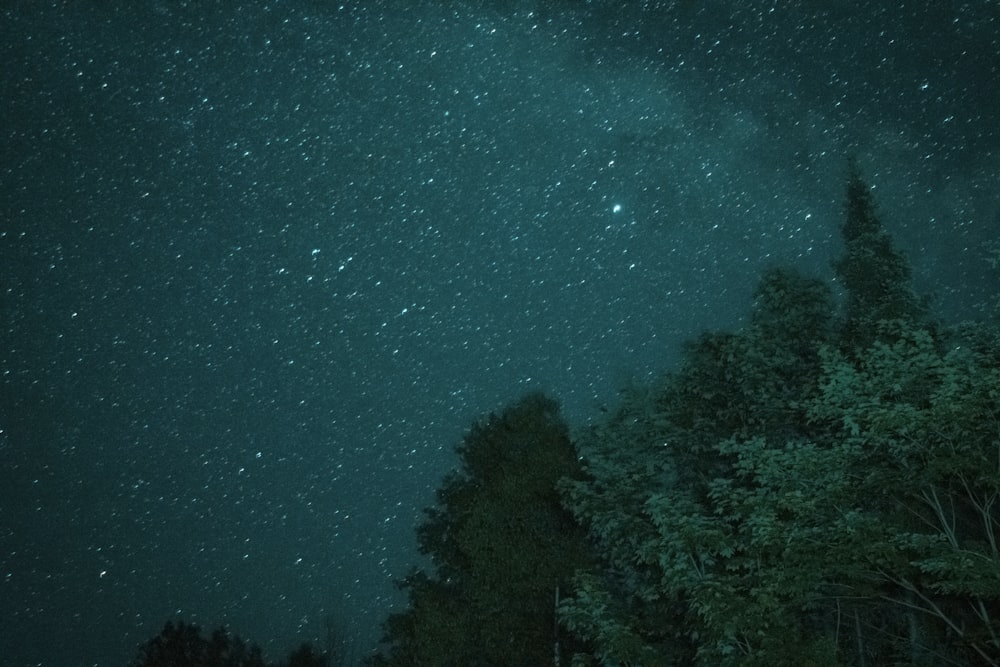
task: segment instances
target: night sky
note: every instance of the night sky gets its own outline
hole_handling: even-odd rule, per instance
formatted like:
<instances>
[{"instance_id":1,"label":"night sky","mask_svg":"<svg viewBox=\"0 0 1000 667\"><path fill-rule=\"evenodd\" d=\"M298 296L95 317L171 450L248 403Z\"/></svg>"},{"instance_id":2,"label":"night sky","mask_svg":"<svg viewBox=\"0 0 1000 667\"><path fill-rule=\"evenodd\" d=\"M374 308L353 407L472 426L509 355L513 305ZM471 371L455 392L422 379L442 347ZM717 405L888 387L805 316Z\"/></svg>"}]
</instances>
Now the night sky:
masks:
<instances>
[{"instance_id":1,"label":"night sky","mask_svg":"<svg viewBox=\"0 0 1000 667\"><path fill-rule=\"evenodd\" d=\"M876 0L864 3L803 1L325 2L3 2L0 29L0 586L0 664L121 666L171 618L230 627L277 659L302 640L323 640L332 621L359 656L376 645L380 624L400 599L391 581L417 563L414 529L471 421L537 388L556 396L575 427L594 417L623 384L669 370L682 344L703 330L739 327L762 268L786 263L828 280L839 241L847 154L855 155L877 198L883 220L914 266L916 285L947 319L973 316L998 288L982 247L1000 228L1000 11L995 1Z\"/></svg>"}]
</instances>

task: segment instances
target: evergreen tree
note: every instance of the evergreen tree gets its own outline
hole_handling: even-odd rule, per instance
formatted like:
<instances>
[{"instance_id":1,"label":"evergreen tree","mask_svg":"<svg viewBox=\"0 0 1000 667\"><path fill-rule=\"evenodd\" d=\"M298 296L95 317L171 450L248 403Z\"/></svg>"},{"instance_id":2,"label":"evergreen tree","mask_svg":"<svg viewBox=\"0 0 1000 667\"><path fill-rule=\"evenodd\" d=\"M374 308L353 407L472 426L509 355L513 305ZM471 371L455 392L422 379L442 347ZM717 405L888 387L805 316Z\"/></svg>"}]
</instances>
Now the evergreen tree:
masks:
<instances>
[{"instance_id":1,"label":"evergreen tree","mask_svg":"<svg viewBox=\"0 0 1000 667\"><path fill-rule=\"evenodd\" d=\"M846 291L846 301L842 334L843 349L864 350L877 338L879 322L899 320L910 324L925 321L926 307L912 290L910 265L894 246L877 213L874 199L868 186L863 180L857 163L852 159L849 163L846 195L845 220L841 232L844 248L842 255L834 262L835 273Z\"/></svg>"},{"instance_id":2,"label":"evergreen tree","mask_svg":"<svg viewBox=\"0 0 1000 667\"><path fill-rule=\"evenodd\" d=\"M552 664L556 641L555 608L556 590L567 586L574 571L588 563L588 548L583 532L560 503L555 484L562 477L580 477L578 459L556 402L540 394L530 394L502 412L474 425L458 449L462 469L448 477L437 493L438 505L426 511L427 518L417 531L421 552L430 557L435 572L413 571L400 585L409 595L409 609L390 617L385 626L389 654L375 659L374 664L463 666L486 665L524 666Z\"/></svg>"}]
</instances>

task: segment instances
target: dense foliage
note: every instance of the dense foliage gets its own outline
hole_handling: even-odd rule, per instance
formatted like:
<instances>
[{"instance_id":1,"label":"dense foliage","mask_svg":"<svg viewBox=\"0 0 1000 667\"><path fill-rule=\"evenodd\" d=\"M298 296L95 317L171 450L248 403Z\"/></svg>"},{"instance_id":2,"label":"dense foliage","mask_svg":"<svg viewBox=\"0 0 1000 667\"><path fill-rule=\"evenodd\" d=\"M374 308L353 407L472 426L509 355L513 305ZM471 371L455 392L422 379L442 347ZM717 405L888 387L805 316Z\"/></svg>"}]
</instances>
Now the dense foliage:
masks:
<instances>
[{"instance_id":1,"label":"dense foliage","mask_svg":"<svg viewBox=\"0 0 1000 667\"><path fill-rule=\"evenodd\" d=\"M433 573L414 570L401 584L411 603L406 611L391 617L386 625L387 654L374 659L374 665L530 665L551 664L557 639L555 604L559 588L568 584L575 570L586 567L589 561L584 533L561 504L555 487L558 479L579 477L579 463L557 403L541 394L530 394L501 413L473 426L458 449L462 469L448 477L437 493L438 505L427 510L427 518L418 531L419 546L435 566Z\"/></svg>"},{"instance_id":2,"label":"dense foliage","mask_svg":"<svg viewBox=\"0 0 1000 667\"><path fill-rule=\"evenodd\" d=\"M1000 658L1000 559L996 533L1000 523L1000 351L993 336L974 326L947 335L935 327L909 285L909 270L876 216L871 195L853 164L848 179L844 253L834 266L847 294L843 314L836 318L829 293L820 283L780 268L762 276L749 325L735 334L706 334L687 348L681 370L642 390L628 393L613 413L578 437L589 478L562 483L566 503L589 529L603 559L602 566L577 575L577 594L560 607L564 624L596 645L595 657L610 664L775 665L999 664Z\"/></svg>"},{"instance_id":3,"label":"dense foliage","mask_svg":"<svg viewBox=\"0 0 1000 667\"><path fill-rule=\"evenodd\" d=\"M841 308L825 283L780 266L766 271L758 284L749 321L736 333L706 333L685 347L681 367L656 382L623 390L620 403L570 441L552 400L534 395L473 429L459 450L464 469L447 480L419 533L421 547L436 566L433 576L416 570L403 583L411 606L386 624L390 654L374 664L425 665L552 665L553 638L575 665L998 665L1000 652L1000 334L986 323L943 328L911 289L909 266L890 240L856 164L848 170L843 252L833 267L844 296ZM551 633L553 589L566 593L557 608L563 634ZM580 524L589 532L590 559L578 532Z\"/></svg>"}]
</instances>

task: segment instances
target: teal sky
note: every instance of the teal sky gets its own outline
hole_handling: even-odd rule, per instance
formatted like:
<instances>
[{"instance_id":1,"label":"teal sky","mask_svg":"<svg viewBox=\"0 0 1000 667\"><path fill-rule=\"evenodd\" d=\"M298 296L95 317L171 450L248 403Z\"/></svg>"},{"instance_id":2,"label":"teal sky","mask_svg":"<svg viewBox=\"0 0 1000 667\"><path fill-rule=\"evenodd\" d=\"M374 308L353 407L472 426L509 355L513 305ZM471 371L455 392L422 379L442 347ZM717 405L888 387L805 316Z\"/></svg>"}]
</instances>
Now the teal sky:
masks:
<instances>
[{"instance_id":1,"label":"teal sky","mask_svg":"<svg viewBox=\"0 0 1000 667\"><path fill-rule=\"evenodd\" d=\"M582 424L624 384L671 368L683 342L703 330L739 327L761 269L783 263L832 280L847 154L855 154L875 193L884 223L914 266L916 285L948 320L970 317L999 289L981 247L1000 227L1000 20L992 3L874 1L861 14L821 2L190 2L161 0L147 3L6 2L0 32L3 131L0 135L0 520L0 653L14 664L120 666L170 618L230 626L276 659L301 640L323 640L329 618L361 655L374 645L381 621L399 601L390 580L417 563L413 528L454 459L452 450L472 420L536 388L556 396L572 424Z\"/></svg>"}]
</instances>

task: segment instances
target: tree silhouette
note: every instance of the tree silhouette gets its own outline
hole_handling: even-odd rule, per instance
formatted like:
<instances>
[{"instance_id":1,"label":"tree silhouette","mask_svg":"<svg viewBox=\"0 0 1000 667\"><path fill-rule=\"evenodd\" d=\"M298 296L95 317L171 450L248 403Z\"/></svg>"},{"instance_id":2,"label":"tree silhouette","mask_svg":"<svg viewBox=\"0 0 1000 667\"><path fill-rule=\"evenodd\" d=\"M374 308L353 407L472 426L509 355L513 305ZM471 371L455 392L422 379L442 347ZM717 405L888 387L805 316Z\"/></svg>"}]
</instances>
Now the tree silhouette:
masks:
<instances>
[{"instance_id":1,"label":"tree silhouette","mask_svg":"<svg viewBox=\"0 0 1000 667\"><path fill-rule=\"evenodd\" d=\"M328 667L329 659L325 653L316 651L309 643L304 643L290 653L288 659L276 666L265 662L260 649L256 644L248 644L236 635L232 635L222 627L216 628L208 638L202 636L200 626L180 620L167 622L159 634L141 647L135 660L131 663L132 667Z\"/></svg>"},{"instance_id":2,"label":"tree silhouette","mask_svg":"<svg viewBox=\"0 0 1000 667\"><path fill-rule=\"evenodd\" d=\"M560 478L580 476L576 453L555 401L537 393L528 395L503 412L473 426L458 449L462 469L448 477L437 493L438 505L426 511L427 519L418 529L419 548L433 561L434 574L414 570L400 585L409 594L409 609L390 618L384 628L390 654L373 659L373 665L540 665L552 663L555 638L555 596L558 587L567 585L575 569L587 565L587 547L582 531L562 507L554 485Z\"/></svg>"},{"instance_id":3,"label":"tree silhouette","mask_svg":"<svg viewBox=\"0 0 1000 667\"><path fill-rule=\"evenodd\" d=\"M842 227L843 253L834 263L834 271L847 292L842 333L843 349L863 350L879 337L879 322L899 321L910 324L926 321L927 308L912 290L910 265L894 246L877 213L874 199L854 159L849 161L846 195L845 221Z\"/></svg>"},{"instance_id":4,"label":"tree silhouette","mask_svg":"<svg viewBox=\"0 0 1000 667\"><path fill-rule=\"evenodd\" d=\"M132 663L133 667L266 667L259 648L255 645L247 646L243 640L220 627L213 632L210 638L202 637L200 628L196 625L179 621L166 623L160 634L147 642L140 650L138 658Z\"/></svg>"}]
</instances>

